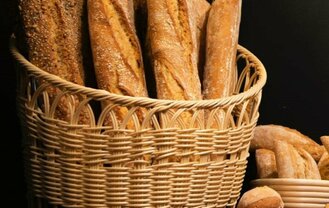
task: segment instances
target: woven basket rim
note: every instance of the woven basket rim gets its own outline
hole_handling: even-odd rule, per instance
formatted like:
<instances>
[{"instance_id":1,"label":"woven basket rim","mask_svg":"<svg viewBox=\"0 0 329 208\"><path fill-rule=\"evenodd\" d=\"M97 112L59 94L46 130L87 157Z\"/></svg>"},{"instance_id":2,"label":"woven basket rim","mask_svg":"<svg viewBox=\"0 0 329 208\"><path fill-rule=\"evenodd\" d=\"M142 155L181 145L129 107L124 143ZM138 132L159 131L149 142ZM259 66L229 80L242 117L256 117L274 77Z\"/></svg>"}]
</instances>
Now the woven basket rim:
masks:
<instances>
[{"instance_id":1,"label":"woven basket rim","mask_svg":"<svg viewBox=\"0 0 329 208\"><path fill-rule=\"evenodd\" d=\"M246 99L253 97L266 85L267 75L265 68L261 61L251 52L247 49L240 45L238 45L238 52L240 52L244 58L248 59L253 65L257 71L259 78L256 83L252 85L250 89L235 95L230 96L217 99L197 100L169 100L145 97L135 97L111 93L105 90L93 88L76 84L44 71L27 60L20 52L16 46L16 39L14 35L12 35L10 41L10 50L14 58L32 75L36 77L41 78L61 89L66 89L74 93L81 93L96 100L108 100L138 105L144 107L167 106L171 108L214 108L226 106L235 103L239 103Z\"/></svg>"}]
</instances>

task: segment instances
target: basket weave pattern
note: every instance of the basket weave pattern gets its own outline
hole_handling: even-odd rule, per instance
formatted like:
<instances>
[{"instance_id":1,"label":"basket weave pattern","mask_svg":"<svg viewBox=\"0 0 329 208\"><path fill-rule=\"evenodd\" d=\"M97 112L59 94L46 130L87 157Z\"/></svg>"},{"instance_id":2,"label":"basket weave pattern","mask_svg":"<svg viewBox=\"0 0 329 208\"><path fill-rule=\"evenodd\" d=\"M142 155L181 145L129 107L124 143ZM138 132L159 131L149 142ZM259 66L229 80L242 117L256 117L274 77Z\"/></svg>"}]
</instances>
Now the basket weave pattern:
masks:
<instances>
[{"instance_id":1,"label":"basket weave pattern","mask_svg":"<svg viewBox=\"0 0 329 208\"><path fill-rule=\"evenodd\" d=\"M28 190L32 196L45 199L53 206L88 208L95 207L234 207L240 194L246 168L250 140L258 118L258 109L261 99L261 90L266 81L266 73L264 67L256 57L244 48L240 47L238 57L239 67L241 72L234 96L215 100L191 101L175 101L128 97L113 94L100 90L79 86L49 74L30 64L13 46L11 51L19 64L18 110L24 133L24 152L26 176L28 183ZM54 117L58 102L63 98L69 101L70 121L62 121ZM125 119L120 123L116 118L114 110L116 106L126 106L128 111ZM50 87L57 88L60 92L55 99L50 99L46 89ZM90 118L88 123L79 124L79 115L86 111ZM191 122L187 124L182 118L186 112L191 113ZM145 112L144 120L139 119L136 113L141 109ZM111 126L104 125L105 120L111 118ZM134 128L127 128L127 123L133 123ZM106 101L107 107L98 107ZM208 116L204 119L205 112Z\"/></svg>"}]
</instances>

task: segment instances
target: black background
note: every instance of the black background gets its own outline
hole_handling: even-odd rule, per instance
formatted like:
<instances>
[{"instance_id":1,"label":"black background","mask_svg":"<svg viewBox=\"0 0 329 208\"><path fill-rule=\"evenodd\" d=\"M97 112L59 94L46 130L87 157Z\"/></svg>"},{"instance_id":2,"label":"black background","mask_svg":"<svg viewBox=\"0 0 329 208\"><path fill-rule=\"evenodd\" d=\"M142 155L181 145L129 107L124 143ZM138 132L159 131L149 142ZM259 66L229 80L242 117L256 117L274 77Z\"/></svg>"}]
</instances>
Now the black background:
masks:
<instances>
[{"instance_id":1,"label":"black background","mask_svg":"<svg viewBox=\"0 0 329 208\"><path fill-rule=\"evenodd\" d=\"M260 110L260 117L259 124L275 123L291 127L296 129L318 141L321 135L329 134L329 60L328 56L329 44L329 0L324 0L244 0L240 33L240 44L252 51L265 65L268 75L268 80L263 92L263 98ZM15 90L15 73L12 61L8 51L8 38L15 25L17 9L15 0L0 0L0 7L0 89L1 149L1 179L0 188L5 191L1 203L9 203L10 207L25 207L25 187L23 175L23 168L21 156L20 131L16 115ZM253 168L249 165L246 182L253 176Z\"/></svg>"}]
</instances>

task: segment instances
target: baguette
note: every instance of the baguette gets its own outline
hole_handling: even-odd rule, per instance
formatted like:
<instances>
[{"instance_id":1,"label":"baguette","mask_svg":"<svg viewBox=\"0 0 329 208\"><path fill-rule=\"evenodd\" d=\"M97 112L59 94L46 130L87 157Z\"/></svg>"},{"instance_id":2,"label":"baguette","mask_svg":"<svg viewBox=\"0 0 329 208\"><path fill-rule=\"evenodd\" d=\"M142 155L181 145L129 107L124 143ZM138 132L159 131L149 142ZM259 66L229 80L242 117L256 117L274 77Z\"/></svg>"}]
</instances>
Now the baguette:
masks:
<instances>
[{"instance_id":1,"label":"baguette","mask_svg":"<svg viewBox=\"0 0 329 208\"><path fill-rule=\"evenodd\" d=\"M199 13L194 9L203 1L175 0L165 0L161 1L151 0L147 0L148 12L148 34L149 48L156 82L157 98L161 99L178 100L202 100L201 89L201 84L198 73L200 43L201 33L199 27L203 25L202 18L204 22L208 6L201 6ZM186 111L181 113L176 126L183 128L188 128L193 127L191 122L192 118L192 111ZM203 114L199 116L203 119Z\"/></svg>"},{"instance_id":2,"label":"baguette","mask_svg":"<svg viewBox=\"0 0 329 208\"><path fill-rule=\"evenodd\" d=\"M241 4L241 0L235 0L231 1L225 0L217 0L212 3L207 22L206 43L206 58L203 77L203 99L216 99L232 95L237 77L236 66L235 61L236 63L237 48L240 22ZM222 129L227 127L227 122L225 122L225 115L224 111L218 111L214 119L209 117L211 115L211 111L205 111L205 119L209 122L205 125L209 127Z\"/></svg>"},{"instance_id":3,"label":"baguette","mask_svg":"<svg viewBox=\"0 0 329 208\"><path fill-rule=\"evenodd\" d=\"M284 204L280 195L273 189L267 186L262 186L264 187L257 187L250 190L244 193L241 198L238 204L237 208L283 208Z\"/></svg>"},{"instance_id":4,"label":"baguette","mask_svg":"<svg viewBox=\"0 0 329 208\"><path fill-rule=\"evenodd\" d=\"M100 89L103 89L115 94L139 97L148 97L147 93L140 45L136 33L134 26L133 13L133 6L129 0L122 1L118 0L88 0L88 14L89 30L97 84ZM117 119L120 125L124 125L129 129L135 128L135 124L131 118L126 124L122 123L128 112L128 108L116 106L114 110ZM144 115L143 110L139 109L137 113L139 120L143 119ZM105 121L105 125L113 125L109 118ZM110 104L107 101L104 106Z\"/></svg>"},{"instance_id":5,"label":"baguette","mask_svg":"<svg viewBox=\"0 0 329 208\"><path fill-rule=\"evenodd\" d=\"M293 178L297 179L306 178L305 175L305 168L303 159L295 148L287 142L279 140L275 142L275 146L274 153L275 153L277 169L279 178Z\"/></svg>"},{"instance_id":6,"label":"baguette","mask_svg":"<svg viewBox=\"0 0 329 208\"><path fill-rule=\"evenodd\" d=\"M187 5L192 1L182 0L165 0L161 1L153 0L147 0L148 12L148 34L152 59L156 81L157 92L157 96L159 99L182 100L201 100L201 86L198 74L198 46L196 38L196 22L193 20L195 11L190 11L191 6Z\"/></svg>"},{"instance_id":7,"label":"baguette","mask_svg":"<svg viewBox=\"0 0 329 208\"><path fill-rule=\"evenodd\" d=\"M225 97L230 95L233 93L236 82L237 75L236 68L236 59L241 13L241 0L215 0L212 4L209 14L207 25L206 46L206 59L203 83L203 95L204 99L215 99Z\"/></svg>"},{"instance_id":8,"label":"baguette","mask_svg":"<svg viewBox=\"0 0 329 208\"><path fill-rule=\"evenodd\" d=\"M309 152L316 161L318 161L323 153L323 148L318 144L310 138L302 134L296 130L286 127L278 125L260 125L255 127L254 131L254 135L251 141L250 150L255 150L261 148L268 149L274 151L274 143L276 140L285 141L292 145L298 149L302 148Z\"/></svg>"},{"instance_id":9,"label":"baguette","mask_svg":"<svg viewBox=\"0 0 329 208\"><path fill-rule=\"evenodd\" d=\"M203 0L189 0L187 3L188 8L189 6L189 11L191 11L195 12L193 18L190 18L192 22L192 24L195 29L195 33L192 33L192 36L195 42L196 48L196 52L194 55L198 63L196 64L198 65L199 77L200 81L203 80L203 70L205 62L206 54L205 55L206 49L205 51L206 43L206 29L209 11L211 7L209 3L207 1Z\"/></svg>"},{"instance_id":10,"label":"baguette","mask_svg":"<svg viewBox=\"0 0 329 208\"><path fill-rule=\"evenodd\" d=\"M278 176L278 174L276 164L276 160L274 152L270 150L262 149L257 149L255 155L256 159L256 163L258 178L277 178Z\"/></svg>"},{"instance_id":11,"label":"baguette","mask_svg":"<svg viewBox=\"0 0 329 208\"><path fill-rule=\"evenodd\" d=\"M161 99L178 100L201 100L202 98L198 67L200 59L200 51L201 45L200 40L202 36L202 28L205 23L206 18L206 14L209 8L209 4L203 0L164 0L160 1L154 0L147 0L148 14L148 23L147 42L151 63L152 64L156 83L156 90L157 98ZM209 159L209 155L191 155L194 147L184 147L181 144L182 148L177 149L177 154L182 155L181 157L173 156L164 159L156 157L154 161L165 163L169 161L174 161L183 163L197 160L201 161ZM186 129L195 127L195 123L191 121L193 117L193 110L181 112L172 125L176 128ZM160 121L166 120L172 120L173 116L169 113L160 114ZM203 120L202 111L197 119ZM165 126L165 121L160 123ZM174 113L178 112L173 110Z\"/></svg>"},{"instance_id":12,"label":"baguette","mask_svg":"<svg viewBox=\"0 0 329 208\"><path fill-rule=\"evenodd\" d=\"M56 75L66 80L80 85L84 85L84 73L82 55L82 23L81 19L83 12L84 0L72 0L66 1L62 0L54 1L22 0L19 6L25 33L26 41L28 49L28 57L30 62L49 73ZM72 116L70 108L69 100L63 97L59 101L54 117L66 121L71 120ZM48 87L47 90L51 103L61 91L52 87ZM88 121L87 115L82 115L81 121L84 123ZM75 105L78 105L78 101L75 97Z\"/></svg>"}]
</instances>

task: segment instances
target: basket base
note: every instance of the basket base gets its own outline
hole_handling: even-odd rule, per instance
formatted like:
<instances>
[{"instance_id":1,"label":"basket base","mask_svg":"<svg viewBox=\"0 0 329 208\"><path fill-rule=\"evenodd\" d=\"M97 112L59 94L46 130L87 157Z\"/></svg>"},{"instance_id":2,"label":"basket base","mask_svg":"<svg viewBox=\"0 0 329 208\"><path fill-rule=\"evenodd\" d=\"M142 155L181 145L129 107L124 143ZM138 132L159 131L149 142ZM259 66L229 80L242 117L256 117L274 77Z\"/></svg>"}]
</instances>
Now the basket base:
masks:
<instances>
[{"instance_id":1,"label":"basket base","mask_svg":"<svg viewBox=\"0 0 329 208\"><path fill-rule=\"evenodd\" d=\"M46 199L38 197L30 196L28 198L28 208L67 208L65 207L60 205L56 205L49 203ZM236 208L236 205L232 206L228 206L222 207L220 208Z\"/></svg>"}]
</instances>

